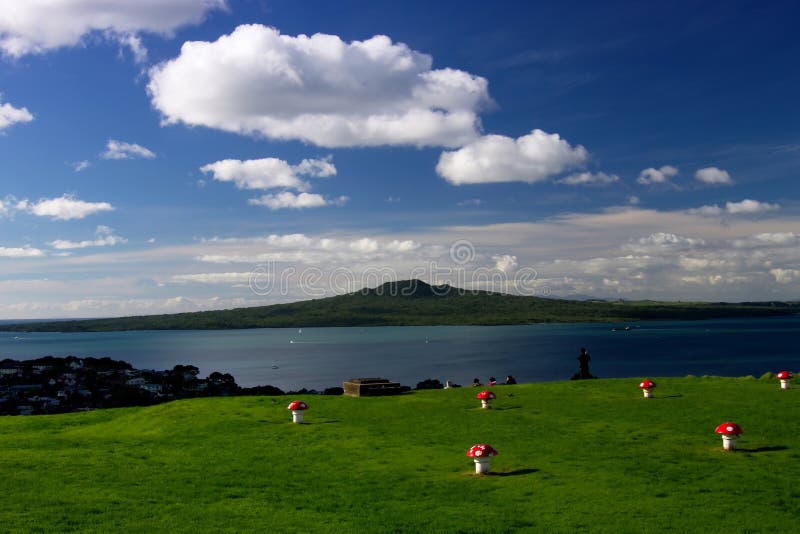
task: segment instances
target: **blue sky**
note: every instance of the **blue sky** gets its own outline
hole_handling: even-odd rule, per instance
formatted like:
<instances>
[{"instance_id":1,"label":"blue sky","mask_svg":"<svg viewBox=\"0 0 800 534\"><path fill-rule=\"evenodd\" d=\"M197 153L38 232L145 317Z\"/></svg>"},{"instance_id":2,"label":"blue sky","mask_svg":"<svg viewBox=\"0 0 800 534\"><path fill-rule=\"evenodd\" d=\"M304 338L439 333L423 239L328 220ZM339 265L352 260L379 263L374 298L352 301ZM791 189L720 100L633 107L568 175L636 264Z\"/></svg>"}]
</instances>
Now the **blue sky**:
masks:
<instances>
[{"instance_id":1,"label":"blue sky","mask_svg":"<svg viewBox=\"0 0 800 534\"><path fill-rule=\"evenodd\" d=\"M396 276L543 296L739 301L800 298L800 205L798 201L800 41L792 26L800 11L793 2L402 2L250 0L0 1L0 318L87 317L199 310L274 303L339 293Z\"/></svg>"}]
</instances>

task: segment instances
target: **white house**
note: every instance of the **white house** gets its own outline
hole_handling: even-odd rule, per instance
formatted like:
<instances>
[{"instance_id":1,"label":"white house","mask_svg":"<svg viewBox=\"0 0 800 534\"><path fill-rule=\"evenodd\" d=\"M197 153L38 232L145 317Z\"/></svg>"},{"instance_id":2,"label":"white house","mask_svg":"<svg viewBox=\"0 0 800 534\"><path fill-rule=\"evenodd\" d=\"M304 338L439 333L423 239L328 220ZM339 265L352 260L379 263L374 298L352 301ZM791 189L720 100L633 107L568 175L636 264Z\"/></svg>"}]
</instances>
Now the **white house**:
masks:
<instances>
[{"instance_id":1,"label":"white house","mask_svg":"<svg viewBox=\"0 0 800 534\"><path fill-rule=\"evenodd\" d=\"M146 383L141 385L141 388L146 390L154 394L161 393L162 389L162 385L150 383Z\"/></svg>"}]
</instances>

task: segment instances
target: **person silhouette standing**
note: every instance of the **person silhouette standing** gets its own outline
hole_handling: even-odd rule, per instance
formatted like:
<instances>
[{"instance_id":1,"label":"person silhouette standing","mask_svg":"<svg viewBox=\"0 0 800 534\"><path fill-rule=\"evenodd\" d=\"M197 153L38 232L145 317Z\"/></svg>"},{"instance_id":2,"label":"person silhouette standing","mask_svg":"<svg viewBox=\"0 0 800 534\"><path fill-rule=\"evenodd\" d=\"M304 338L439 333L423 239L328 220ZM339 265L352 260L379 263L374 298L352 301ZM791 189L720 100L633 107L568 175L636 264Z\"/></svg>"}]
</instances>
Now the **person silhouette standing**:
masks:
<instances>
[{"instance_id":1,"label":"person silhouette standing","mask_svg":"<svg viewBox=\"0 0 800 534\"><path fill-rule=\"evenodd\" d=\"M578 358L580 370L580 378L584 379L587 378L593 378L589 370L589 363L591 358L587 349L582 347L579 354Z\"/></svg>"}]
</instances>

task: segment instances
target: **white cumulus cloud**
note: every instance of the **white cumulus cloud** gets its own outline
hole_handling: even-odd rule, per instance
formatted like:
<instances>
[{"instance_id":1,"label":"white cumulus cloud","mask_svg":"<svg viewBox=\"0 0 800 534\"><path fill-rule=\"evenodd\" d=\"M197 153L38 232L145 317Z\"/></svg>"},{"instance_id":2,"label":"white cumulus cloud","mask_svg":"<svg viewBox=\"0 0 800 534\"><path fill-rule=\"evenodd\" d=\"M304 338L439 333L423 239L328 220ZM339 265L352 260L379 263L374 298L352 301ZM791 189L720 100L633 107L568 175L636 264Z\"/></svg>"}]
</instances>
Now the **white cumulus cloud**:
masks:
<instances>
[{"instance_id":1,"label":"white cumulus cloud","mask_svg":"<svg viewBox=\"0 0 800 534\"><path fill-rule=\"evenodd\" d=\"M589 185L593 184L598 185L607 185L619 181L619 176L615 175L611 175L601 172L595 173L583 172L581 173L576 173L559 180L557 182L569 185Z\"/></svg>"},{"instance_id":2,"label":"white cumulus cloud","mask_svg":"<svg viewBox=\"0 0 800 534\"><path fill-rule=\"evenodd\" d=\"M272 210L289 208L293 209L312 208L330 205L343 205L348 201L348 197L342 196L331 200L326 198L321 195L303 192L297 194L287 191L281 193L264 195L258 198L251 199L247 202L252 205L257 205L264 206Z\"/></svg>"},{"instance_id":3,"label":"white cumulus cloud","mask_svg":"<svg viewBox=\"0 0 800 534\"><path fill-rule=\"evenodd\" d=\"M29 246L19 247L4 247L0 246L0 257L5 258L16 258L39 257L44 256L44 252L38 249Z\"/></svg>"},{"instance_id":4,"label":"white cumulus cloud","mask_svg":"<svg viewBox=\"0 0 800 534\"><path fill-rule=\"evenodd\" d=\"M109 202L88 202L80 200L71 195L65 194L60 197L49 199L41 199L35 203L30 203L26 201L22 201L18 203L18 207L25 209L30 213L37 216L47 217L51 217L56 220L61 220L82 219L88 216L96 213L115 210Z\"/></svg>"},{"instance_id":5,"label":"white cumulus cloud","mask_svg":"<svg viewBox=\"0 0 800 534\"><path fill-rule=\"evenodd\" d=\"M280 187L295 189L299 191L306 191L311 188L308 183L301 180L300 175L320 177L328 177L336 174L336 169L329 157L322 159L304 159L300 164L293 166L283 160L276 158L265 158L253 160L245 160L227 159L208 164L200 168L203 173L211 174L215 180L232 182L240 189L259 189L263 190Z\"/></svg>"},{"instance_id":6,"label":"white cumulus cloud","mask_svg":"<svg viewBox=\"0 0 800 534\"><path fill-rule=\"evenodd\" d=\"M272 235L254 238L215 238L203 241L202 247L205 251L195 259L206 263L225 264L238 263L250 265L255 263L276 262L296 262L350 268L374 267L379 264L395 266L406 264L413 259L428 258L431 248L418 241L410 239L391 239L369 236L351 236L343 237L309 236L302 234ZM446 253L447 248L441 250Z\"/></svg>"},{"instance_id":7,"label":"white cumulus cloud","mask_svg":"<svg viewBox=\"0 0 800 534\"><path fill-rule=\"evenodd\" d=\"M77 242L66 240L55 240L48 244L54 248L59 250L80 249L90 247L112 246L126 243L127 239L113 234L113 229L107 226L99 225L95 232L95 239L91 240L85 240Z\"/></svg>"},{"instance_id":8,"label":"white cumulus cloud","mask_svg":"<svg viewBox=\"0 0 800 534\"><path fill-rule=\"evenodd\" d=\"M703 239L686 237L667 232L657 232L645 237L643 237L629 243L625 247L626 250L630 250L642 254L673 251L687 250L704 246L706 243Z\"/></svg>"},{"instance_id":9,"label":"white cumulus cloud","mask_svg":"<svg viewBox=\"0 0 800 534\"><path fill-rule=\"evenodd\" d=\"M723 208L718 205L706 205L699 208L690 209L688 213L693 214L706 216L737 215L757 214L781 209L779 205L770 203L762 202L750 199L745 199L739 202L727 202Z\"/></svg>"},{"instance_id":10,"label":"white cumulus cloud","mask_svg":"<svg viewBox=\"0 0 800 534\"><path fill-rule=\"evenodd\" d=\"M26 123L32 121L35 117L25 108L16 108L8 103L0 104L0 132L9 127L17 123Z\"/></svg>"},{"instance_id":11,"label":"white cumulus cloud","mask_svg":"<svg viewBox=\"0 0 800 534\"><path fill-rule=\"evenodd\" d=\"M332 156L328 155L326 158L318 159L305 159L301 161L301 163L293 167L293 168L298 174L319 177L328 177L337 175L337 170L332 161Z\"/></svg>"},{"instance_id":12,"label":"white cumulus cloud","mask_svg":"<svg viewBox=\"0 0 800 534\"><path fill-rule=\"evenodd\" d=\"M4 198L0 198L0 217L6 217L4 218L12 217L15 212L19 209L23 208L25 204L21 204L13 195L9 195Z\"/></svg>"},{"instance_id":13,"label":"white cumulus cloud","mask_svg":"<svg viewBox=\"0 0 800 534\"><path fill-rule=\"evenodd\" d=\"M732 245L737 248L741 248L758 249L762 248L790 246L796 247L800 242L800 234L793 232L765 232L743 238L732 240Z\"/></svg>"},{"instance_id":14,"label":"white cumulus cloud","mask_svg":"<svg viewBox=\"0 0 800 534\"><path fill-rule=\"evenodd\" d=\"M220 273L208 273L188 274L176 275L172 276L171 281L178 283L190 283L213 284L247 284L253 275L253 272L224 272Z\"/></svg>"},{"instance_id":15,"label":"white cumulus cloud","mask_svg":"<svg viewBox=\"0 0 800 534\"><path fill-rule=\"evenodd\" d=\"M714 167L708 167L706 168L698 169L694 175L697 180L706 184L717 185L731 185L734 183L727 171Z\"/></svg>"},{"instance_id":16,"label":"white cumulus cloud","mask_svg":"<svg viewBox=\"0 0 800 534\"><path fill-rule=\"evenodd\" d=\"M775 268L770 270L770 274L772 274L775 279L775 281L781 284L787 284L796 280L800 280L800 270L794 269Z\"/></svg>"},{"instance_id":17,"label":"white cumulus cloud","mask_svg":"<svg viewBox=\"0 0 800 534\"><path fill-rule=\"evenodd\" d=\"M518 267L518 258L514 255L505 254L499 255L492 256L492 259L495 263L495 269L505 273L512 273L516 271Z\"/></svg>"},{"instance_id":18,"label":"white cumulus cloud","mask_svg":"<svg viewBox=\"0 0 800 534\"><path fill-rule=\"evenodd\" d=\"M359 252L366 253L370 253L375 252L379 249L380 245L376 239L370 238L365 237L351 242L349 245L349 249Z\"/></svg>"},{"instance_id":19,"label":"white cumulus cloud","mask_svg":"<svg viewBox=\"0 0 800 534\"><path fill-rule=\"evenodd\" d=\"M152 159L156 157L155 153L139 144L123 142L111 139L107 142L106 149L101 155L102 158L114 160L139 158Z\"/></svg>"},{"instance_id":20,"label":"white cumulus cloud","mask_svg":"<svg viewBox=\"0 0 800 534\"><path fill-rule=\"evenodd\" d=\"M746 199L739 202L726 202L726 211L731 214L753 214L771 211L779 210L779 205L748 199Z\"/></svg>"},{"instance_id":21,"label":"white cumulus cloud","mask_svg":"<svg viewBox=\"0 0 800 534\"><path fill-rule=\"evenodd\" d=\"M417 242L413 240L393 240L386 244L384 248L389 251L400 252L406 252L413 251L418 249L422 246L421 243Z\"/></svg>"},{"instance_id":22,"label":"white cumulus cloud","mask_svg":"<svg viewBox=\"0 0 800 534\"><path fill-rule=\"evenodd\" d=\"M96 32L130 48L137 60L143 61L147 52L137 34L145 32L168 35L178 27L201 22L208 11L226 8L226 0L0 0L0 51L11 57L20 57L27 54L37 54L62 47L79 45L87 35Z\"/></svg>"},{"instance_id":23,"label":"white cumulus cloud","mask_svg":"<svg viewBox=\"0 0 800 534\"><path fill-rule=\"evenodd\" d=\"M263 25L241 25L215 42L184 42L180 55L151 69L148 90L155 108L161 112L166 124L201 125L226 131L286 140L294 139L329 147L396 145L441 146L458 147L475 138L480 125L477 113L481 106L490 102L487 80L463 71L448 68L432 70L432 58L382 35L361 41L346 42L336 35L321 34L290 36Z\"/></svg>"},{"instance_id":24,"label":"white cumulus cloud","mask_svg":"<svg viewBox=\"0 0 800 534\"><path fill-rule=\"evenodd\" d=\"M454 185L519 181L531 183L543 180L571 168L581 166L587 159L588 153L584 147L580 145L573 147L557 134L549 134L536 128L529 134L516 139L499 135L486 135L457 150L443 152L436 167L437 173Z\"/></svg>"},{"instance_id":25,"label":"white cumulus cloud","mask_svg":"<svg viewBox=\"0 0 800 534\"><path fill-rule=\"evenodd\" d=\"M655 168L648 168L641 171L637 179L637 183L644 185L659 184L669 183L671 177L673 177L677 175L679 171L676 167L670 165L666 165L657 169Z\"/></svg>"}]
</instances>

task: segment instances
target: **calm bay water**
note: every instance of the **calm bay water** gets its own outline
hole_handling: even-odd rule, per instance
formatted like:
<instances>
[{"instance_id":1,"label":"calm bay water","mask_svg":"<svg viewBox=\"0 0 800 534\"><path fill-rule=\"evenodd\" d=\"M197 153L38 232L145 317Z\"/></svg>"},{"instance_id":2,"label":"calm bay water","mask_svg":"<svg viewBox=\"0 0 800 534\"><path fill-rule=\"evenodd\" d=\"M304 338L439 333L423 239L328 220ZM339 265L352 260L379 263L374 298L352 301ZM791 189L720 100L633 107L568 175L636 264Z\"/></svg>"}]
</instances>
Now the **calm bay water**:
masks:
<instances>
[{"instance_id":1,"label":"calm bay water","mask_svg":"<svg viewBox=\"0 0 800 534\"><path fill-rule=\"evenodd\" d=\"M230 372L242 386L271 384L286 390L304 387L320 389L341 384L344 379L360 376L381 376L412 386L426 378L448 379L467 386L477 376L485 382L490 374L500 379L511 373L521 382L568 379L576 370L579 347L587 347L592 355L591 372L602 377L683 376L687 374L732 376L755 375L782 369L800 370L800 316L764 319L700 321L666 321L635 323L630 331L611 331L621 324L545 324L485 327L373 327L231 330L219 331L152 331L89 333L27 333L0 332L0 358L27 359L48 355L109 357L127 361L137 368L168 369L179 363L199 366L202 377L213 371Z\"/></svg>"}]
</instances>

